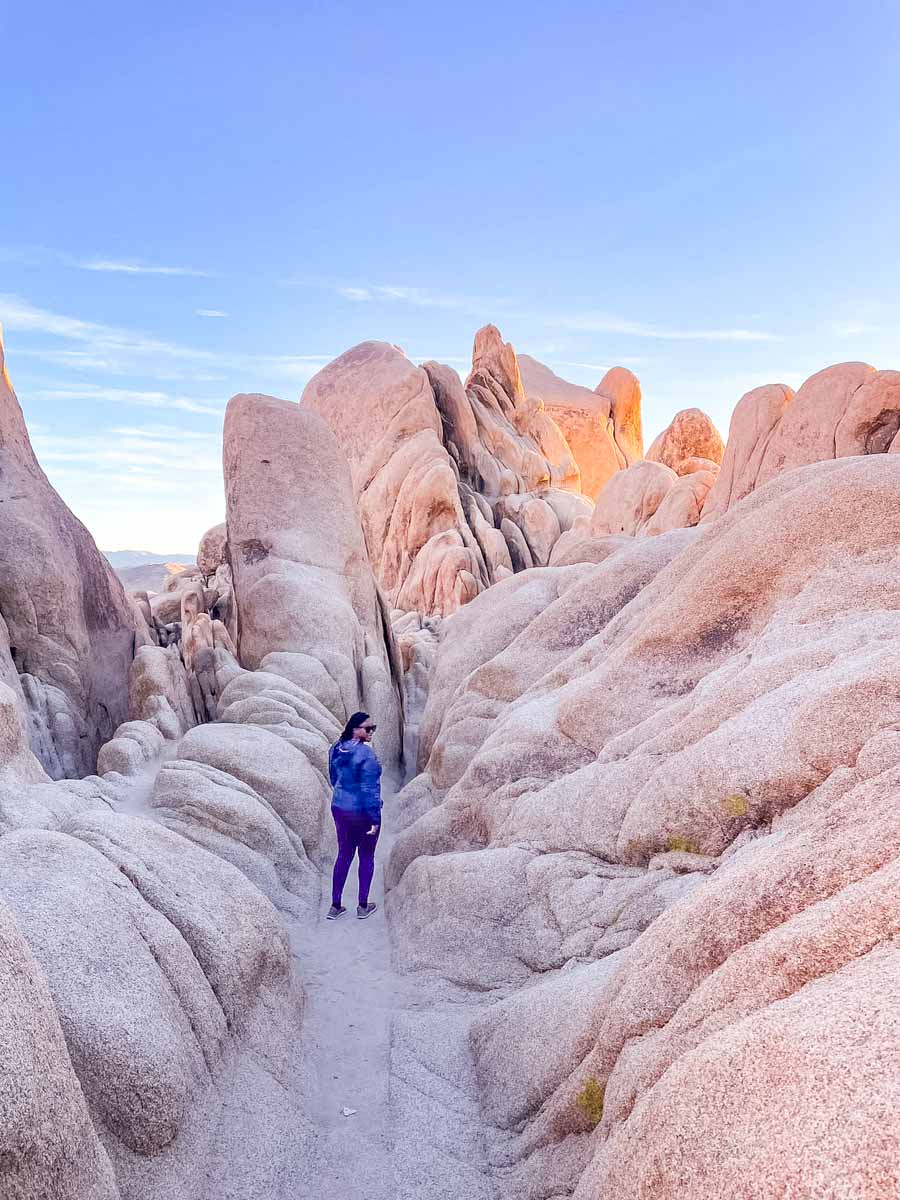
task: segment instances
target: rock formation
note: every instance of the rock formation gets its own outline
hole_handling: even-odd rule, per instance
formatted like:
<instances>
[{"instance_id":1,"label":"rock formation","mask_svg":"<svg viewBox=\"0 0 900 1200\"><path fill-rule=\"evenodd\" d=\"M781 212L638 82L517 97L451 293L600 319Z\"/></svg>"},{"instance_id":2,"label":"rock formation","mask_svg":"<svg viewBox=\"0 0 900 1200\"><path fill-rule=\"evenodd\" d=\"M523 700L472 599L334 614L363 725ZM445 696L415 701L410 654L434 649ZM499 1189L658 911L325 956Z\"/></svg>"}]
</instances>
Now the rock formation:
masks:
<instances>
[{"instance_id":1,"label":"rock formation","mask_svg":"<svg viewBox=\"0 0 900 1200\"><path fill-rule=\"evenodd\" d=\"M404 964L504 996L511 981L529 986L485 1008L473 1027L473 1047L502 1195L709 1196L712 1185L733 1196L833 1195L891 1196L897 1140L885 1136L884 1113L898 1111L892 1062L900 1049L896 1024L886 1017L897 1003L896 877L900 837L891 781L900 768L893 646L900 646L896 589L900 474L893 455L825 462L782 474L708 528L627 541L603 562L531 572L501 583L444 624L419 744L425 772L401 796L410 823L393 853L391 914Z\"/></svg>"},{"instance_id":2,"label":"rock formation","mask_svg":"<svg viewBox=\"0 0 900 1200\"><path fill-rule=\"evenodd\" d=\"M796 394L786 385L765 385L744 395L733 412L721 475L704 509L703 521L713 520L755 489L784 470L838 457L896 452L899 444L895 442L900 425L900 371L881 371L862 363L844 363L824 369L806 380Z\"/></svg>"},{"instance_id":3,"label":"rock formation","mask_svg":"<svg viewBox=\"0 0 900 1200\"><path fill-rule=\"evenodd\" d=\"M313 1162L309 1069L299 1052L304 993L293 966L286 922L299 917L308 925L320 893L319 869L329 860L327 755L350 709L368 702L378 714L385 763L396 768L400 759L400 685L387 612L377 592L354 511L349 474L332 434L312 413L266 397L236 397L228 411L225 452L230 560L236 563L234 607L241 615L241 653L254 671L238 663L223 623L209 611L221 598L213 583L227 563L203 561L213 577L196 576L174 588L184 635L180 643L142 645L130 670L131 717L99 751L99 777L52 783L29 748L14 671L0 688L3 771L0 777L0 1046L5 1048L7 1086L0 1085L0 1195L38 1200L160 1200L176 1195L198 1200L289 1200Z\"/></svg>"},{"instance_id":4,"label":"rock formation","mask_svg":"<svg viewBox=\"0 0 900 1200\"><path fill-rule=\"evenodd\" d=\"M492 325L476 334L471 375L463 388L455 371L432 362L416 368L397 348L383 343L364 343L341 356L312 379L303 393L302 405L318 413L330 425L348 459L364 534L377 579L392 607L442 616L454 611L492 583L535 561L546 563L554 541L591 507L579 494L579 469L562 433L540 403L525 397L515 353Z\"/></svg>"},{"instance_id":5,"label":"rock formation","mask_svg":"<svg viewBox=\"0 0 900 1200\"><path fill-rule=\"evenodd\" d=\"M350 475L334 435L317 415L292 403L263 396L238 396L231 400L226 415L223 452L227 502L228 554L232 565L239 624L239 660L246 669L266 671L270 656L277 656L278 673L298 678L324 709L334 700L334 683L340 695L339 723L360 707L381 713L380 722L392 761L399 761L401 746L399 670L393 656L388 612L376 588L356 514Z\"/></svg>"},{"instance_id":6,"label":"rock formation","mask_svg":"<svg viewBox=\"0 0 900 1200\"><path fill-rule=\"evenodd\" d=\"M31 744L47 771L55 778L83 776L93 769L98 749L127 715L127 675L135 643L135 618L121 585L86 530L55 492L35 459L19 404L6 373L0 337L0 659L0 676L20 694L20 709L30 728Z\"/></svg>"},{"instance_id":7,"label":"rock formation","mask_svg":"<svg viewBox=\"0 0 900 1200\"><path fill-rule=\"evenodd\" d=\"M633 372L623 367L614 367L607 371L595 390L598 395L609 400L613 435L617 446L625 460L625 464L629 466L643 458L643 443L641 405L641 386Z\"/></svg>"},{"instance_id":8,"label":"rock formation","mask_svg":"<svg viewBox=\"0 0 900 1200\"><path fill-rule=\"evenodd\" d=\"M372 1200L648 1199L898 1200L900 814L900 583L900 375L851 363L819 373L800 389L758 388L738 405L718 481L714 429L695 411L679 414L643 460L638 381L621 367L609 372L591 402L516 355L492 326L478 332L469 380L434 362L415 368L394 346L365 342L317 375L300 405L255 394L231 399L224 427L225 521L202 538L197 568L130 602L39 470L11 390L4 392L5 555L0 556L0 1196L16 1200L275 1200L348 1195L361 1179ZM373 953L345 927L316 926L334 848L329 808L328 749L353 709L372 711L386 768L387 908L395 945ZM567 403L596 417L616 464L592 508L566 425ZM76 756L71 738L106 738L97 755ZM352 1056L353 1094L333 1084ZM396 797L389 783L405 769L412 778ZM344 970L344 992L326 990Z\"/></svg>"},{"instance_id":9,"label":"rock formation","mask_svg":"<svg viewBox=\"0 0 900 1200\"><path fill-rule=\"evenodd\" d=\"M624 368L612 368L595 391L572 384L562 379L544 365L527 355L519 355L523 386L530 399L541 402L566 439L580 470L582 494L594 501L606 483L619 471L642 458L641 414L641 390L636 377Z\"/></svg>"},{"instance_id":10,"label":"rock formation","mask_svg":"<svg viewBox=\"0 0 900 1200\"><path fill-rule=\"evenodd\" d=\"M678 412L670 424L654 441L646 455L647 460L662 463L680 476L695 471L708 464L716 468L721 464L725 450L721 437L709 417L696 407Z\"/></svg>"}]
</instances>

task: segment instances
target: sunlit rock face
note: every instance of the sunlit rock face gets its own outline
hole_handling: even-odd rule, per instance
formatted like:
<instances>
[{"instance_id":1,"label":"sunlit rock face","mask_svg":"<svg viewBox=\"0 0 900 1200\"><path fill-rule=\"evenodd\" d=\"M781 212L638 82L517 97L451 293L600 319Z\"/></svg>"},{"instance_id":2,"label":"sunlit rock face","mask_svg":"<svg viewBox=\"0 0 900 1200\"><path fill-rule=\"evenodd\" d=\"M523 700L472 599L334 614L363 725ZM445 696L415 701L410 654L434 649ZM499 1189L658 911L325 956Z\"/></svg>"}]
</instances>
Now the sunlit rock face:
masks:
<instances>
[{"instance_id":1,"label":"sunlit rock face","mask_svg":"<svg viewBox=\"0 0 900 1200\"><path fill-rule=\"evenodd\" d=\"M608 370L595 390L599 396L609 399L614 438L627 466L643 458L643 444L640 382L634 373L625 367L617 366Z\"/></svg>"},{"instance_id":2,"label":"sunlit rock face","mask_svg":"<svg viewBox=\"0 0 900 1200\"><path fill-rule=\"evenodd\" d=\"M900 1142L884 1113L896 1113L900 955L896 942L900 825L895 797L900 771L896 677L900 666L900 461L892 453L831 460L783 471L711 525L614 540L604 561L531 571L497 585L444 623L419 741L422 772L399 801L409 822L390 860L391 914L407 969L440 973L467 989L498 994L474 1022L473 1043L500 1196L708 1196L889 1195ZM856 1129L845 1128L848 1097Z\"/></svg>"},{"instance_id":3,"label":"sunlit rock face","mask_svg":"<svg viewBox=\"0 0 900 1200\"><path fill-rule=\"evenodd\" d=\"M713 520L755 489L782 472L814 462L843 457L897 452L900 426L900 371L880 370L863 363L845 363L829 367L811 376L796 393L784 385L765 385L745 394L734 410L720 476L704 508L703 521Z\"/></svg>"},{"instance_id":4,"label":"sunlit rock face","mask_svg":"<svg viewBox=\"0 0 900 1200\"><path fill-rule=\"evenodd\" d=\"M22 716L29 729L32 747L48 773L55 778L83 776L93 769L100 746L128 714L127 675L135 644L136 617L119 581L97 549L89 533L60 499L36 461L20 408L6 372L0 343L0 677L16 691Z\"/></svg>"},{"instance_id":5,"label":"sunlit rock face","mask_svg":"<svg viewBox=\"0 0 900 1200\"><path fill-rule=\"evenodd\" d=\"M725 450L725 446L711 419L699 409L691 408L678 412L670 424L654 441L646 455L647 460L663 463L679 476L704 468L715 470L721 464Z\"/></svg>"},{"instance_id":6,"label":"sunlit rock face","mask_svg":"<svg viewBox=\"0 0 900 1200\"><path fill-rule=\"evenodd\" d=\"M623 412L619 410L619 429L622 445L616 439L615 398L568 382L558 376L546 366L530 356L522 354L519 358L523 386L529 398L540 402L563 434L579 467L581 492L593 501L607 482L618 472L640 457L640 388L633 388L625 403L638 406L637 441L634 436L634 415L623 425Z\"/></svg>"},{"instance_id":7,"label":"sunlit rock face","mask_svg":"<svg viewBox=\"0 0 900 1200\"><path fill-rule=\"evenodd\" d=\"M379 713L380 742L390 762L399 762L402 743L398 664L391 637L389 612L376 586L356 512L350 471L336 438L324 421L308 408L262 395L242 395L231 399L226 414L223 452L227 508L228 556L232 566L239 627L238 657L243 668L265 671L273 655L279 660L276 674L298 672L319 706L334 712L334 687L338 691L340 724L358 709Z\"/></svg>"},{"instance_id":8,"label":"sunlit rock face","mask_svg":"<svg viewBox=\"0 0 900 1200\"><path fill-rule=\"evenodd\" d=\"M399 349L384 343L363 343L338 358L310 381L300 402L328 422L348 460L364 535L377 579L393 608L443 616L454 611L493 583L536 562L546 563L556 539L579 517L590 513L590 504L580 493L580 470L565 438L542 404L525 396L515 352L492 325L476 334L472 371L464 387L455 371L434 362L416 368Z\"/></svg>"}]
</instances>

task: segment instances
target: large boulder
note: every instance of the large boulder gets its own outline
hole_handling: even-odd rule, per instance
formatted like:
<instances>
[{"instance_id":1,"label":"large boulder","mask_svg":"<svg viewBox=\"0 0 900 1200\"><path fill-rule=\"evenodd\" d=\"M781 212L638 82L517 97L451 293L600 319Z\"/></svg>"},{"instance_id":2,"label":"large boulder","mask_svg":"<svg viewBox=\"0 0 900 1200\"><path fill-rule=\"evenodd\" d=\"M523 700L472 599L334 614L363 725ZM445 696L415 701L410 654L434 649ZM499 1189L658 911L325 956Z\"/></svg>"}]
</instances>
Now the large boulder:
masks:
<instances>
[{"instance_id":1,"label":"large boulder","mask_svg":"<svg viewBox=\"0 0 900 1200\"><path fill-rule=\"evenodd\" d=\"M22 1137L12 1148L13 1179L23 1157L27 1159L24 1187L12 1196L119 1197L84 1106L127 1195L153 1196L184 1194L180 1181L190 1181L191 1195L223 1195L221 1164L230 1156L212 1132L228 1125L227 1106L236 1100L229 1072L238 1048L257 1051L243 1062L241 1087L251 1092L283 1069L284 1048L295 1038L301 1003L292 975L289 942L272 905L240 871L154 820L107 811L72 815L61 830L19 828L0 837L0 899L11 911L47 983L52 1007L43 999L41 984L25 975L21 983L32 988L34 1009L15 1006L20 1035L11 1078L36 1105L32 1114L13 1115ZM22 1070L35 1052L52 1072L59 1091L49 1104L43 1078ZM51 1162L59 1168L60 1178L42 1187ZM295 1100L282 1087L279 1102L290 1107ZM0 1180L11 1164L6 1153L0 1161ZM65 1037L65 1050L59 1046L57 1016Z\"/></svg>"},{"instance_id":2,"label":"large boulder","mask_svg":"<svg viewBox=\"0 0 900 1200\"><path fill-rule=\"evenodd\" d=\"M93 769L99 748L127 716L127 677L135 642L135 615L120 583L83 525L74 517L47 480L34 455L19 404L6 373L0 339L0 609L8 637L9 655L3 677L13 671L21 678L24 716L32 730L32 745L53 778L82 776Z\"/></svg>"},{"instance_id":3,"label":"large boulder","mask_svg":"<svg viewBox=\"0 0 900 1200\"><path fill-rule=\"evenodd\" d=\"M615 473L629 465L629 460L616 441L614 420L611 415L612 401L610 397L566 381L534 358L523 354L518 356L523 386L529 399L542 403L546 411L562 432L580 470L580 487L583 494L593 501ZM633 454L634 446L626 441L626 449ZM636 401L640 404L639 390Z\"/></svg>"},{"instance_id":4,"label":"large boulder","mask_svg":"<svg viewBox=\"0 0 900 1200\"><path fill-rule=\"evenodd\" d=\"M441 438L441 424L427 372L409 362L400 350L384 343L368 342L347 351L312 379L303 393L302 408L320 416L333 432L350 466L353 493L376 578L392 604L411 609L436 604L440 611L452 611L467 595L456 595L455 580L458 573L480 579L480 564L471 546L466 546L461 532L466 523L461 510L456 473ZM450 594L433 583L446 556L454 560Z\"/></svg>"},{"instance_id":5,"label":"large boulder","mask_svg":"<svg viewBox=\"0 0 900 1200\"><path fill-rule=\"evenodd\" d=\"M617 366L608 370L595 390L598 395L608 399L615 441L628 466L643 458L643 442L641 408L641 388L639 380L628 368Z\"/></svg>"},{"instance_id":6,"label":"large boulder","mask_svg":"<svg viewBox=\"0 0 900 1200\"><path fill-rule=\"evenodd\" d=\"M900 1103L892 1063L899 1052L896 933L900 822L894 798L900 777L896 675L900 665L900 460L892 453L818 463L779 474L712 525L629 539L599 563L539 570L502 582L444 623L420 737L422 772L400 800L411 819L391 854L389 905L404 965L504 999L481 1010L472 1037L490 1144L509 1195L713 1196L856 1195L872 1200L895 1195L891 1175L900 1147L890 1119ZM538 1052L528 1032L549 1028L560 1035Z\"/></svg>"},{"instance_id":7,"label":"large boulder","mask_svg":"<svg viewBox=\"0 0 900 1200\"><path fill-rule=\"evenodd\" d=\"M624 535L635 536L645 529L678 481L677 473L661 463L643 460L614 476L599 494L590 523L590 531L593 536Z\"/></svg>"},{"instance_id":8,"label":"large boulder","mask_svg":"<svg viewBox=\"0 0 900 1200\"><path fill-rule=\"evenodd\" d=\"M879 371L865 363L853 362L831 366L811 376L795 394L787 385L775 384L756 388L743 396L733 412L721 473L704 506L702 521L707 522L719 517L755 489L782 472L812 463L836 458L897 451L900 426L900 372L887 370Z\"/></svg>"},{"instance_id":9,"label":"large boulder","mask_svg":"<svg viewBox=\"0 0 900 1200\"><path fill-rule=\"evenodd\" d=\"M0 904L0 1053L4 1065L0 1078L0 1193L11 1200L121 1200L109 1159L90 1120L88 1107L71 1062L47 981L5 904Z\"/></svg>"},{"instance_id":10,"label":"large boulder","mask_svg":"<svg viewBox=\"0 0 900 1200\"><path fill-rule=\"evenodd\" d=\"M224 521L208 530L201 539L197 557L197 564L201 574L206 578L212 577L227 561L227 528Z\"/></svg>"},{"instance_id":11,"label":"large boulder","mask_svg":"<svg viewBox=\"0 0 900 1200\"><path fill-rule=\"evenodd\" d=\"M564 435L540 401L525 395L514 350L491 325L476 333L472 369L465 387L453 369L434 362L416 368L397 347L370 341L347 351L312 379L303 393L302 406L315 411L329 424L349 461L355 498L375 576L393 608L446 616L517 567L515 551L501 531L504 519L511 521L528 541L528 531L498 506L514 494L530 498L548 510L538 523L544 535L552 523L551 512L571 513L557 495L570 493L583 513L591 508L579 495L580 471Z\"/></svg>"},{"instance_id":12,"label":"large boulder","mask_svg":"<svg viewBox=\"0 0 900 1200\"><path fill-rule=\"evenodd\" d=\"M725 450L721 437L710 418L698 408L690 408L678 412L666 429L661 432L652 444L646 455L647 460L663 463L680 476L695 469L696 460L704 460L713 465L721 464Z\"/></svg>"},{"instance_id":13,"label":"large boulder","mask_svg":"<svg viewBox=\"0 0 900 1200\"><path fill-rule=\"evenodd\" d=\"M350 472L338 442L325 423L308 408L266 396L244 394L231 399L225 417L224 454L229 549L239 621L239 655L242 666L255 671L269 655L296 654L317 659L338 686L346 716L359 707L376 714L381 729L379 740L388 761L399 762L401 747L399 673L393 652L387 611L374 580L356 510ZM325 708L334 698L329 687L316 697Z\"/></svg>"}]
</instances>

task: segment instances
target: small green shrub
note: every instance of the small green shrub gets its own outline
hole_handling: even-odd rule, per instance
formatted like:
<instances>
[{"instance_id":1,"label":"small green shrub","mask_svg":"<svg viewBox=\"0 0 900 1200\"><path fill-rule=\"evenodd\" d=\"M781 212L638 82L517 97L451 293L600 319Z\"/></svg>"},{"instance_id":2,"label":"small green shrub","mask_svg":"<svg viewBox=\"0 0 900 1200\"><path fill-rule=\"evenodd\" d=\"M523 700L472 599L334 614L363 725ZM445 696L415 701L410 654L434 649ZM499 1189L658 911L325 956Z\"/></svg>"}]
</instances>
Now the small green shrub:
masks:
<instances>
[{"instance_id":1,"label":"small green shrub","mask_svg":"<svg viewBox=\"0 0 900 1200\"><path fill-rule=\"evenodd\" d=\"M736 818L740 818L747 815L749 809L749 805L747 797L739 793L735 793L726 797L723 803L723 807L727 815Z\"/></svg>"},{"instance_id":2,"label":"small green shrub","mask_svg":"<svg viewBox=\"0 0 900 1200\"><path fill-rule=\"evenodd\" d=\"M701 852L695 843L686 838L679 835L672 835L668 838L667 845L667 850L672 851L677 851L692 854L700 854Z\"/></svg>"},{"instance_id":3,"label":"small green shrub","mask_svg":"<svg viewBox=\"0 0 900 1200\"><path fill-rule=\"evenodd\" d=\"M576 1101L579 1108L586 1116L594 1128L603 1117L605 1089L595 1078L588 1078L578 1095Z\"/></svg>"}]
</instances>

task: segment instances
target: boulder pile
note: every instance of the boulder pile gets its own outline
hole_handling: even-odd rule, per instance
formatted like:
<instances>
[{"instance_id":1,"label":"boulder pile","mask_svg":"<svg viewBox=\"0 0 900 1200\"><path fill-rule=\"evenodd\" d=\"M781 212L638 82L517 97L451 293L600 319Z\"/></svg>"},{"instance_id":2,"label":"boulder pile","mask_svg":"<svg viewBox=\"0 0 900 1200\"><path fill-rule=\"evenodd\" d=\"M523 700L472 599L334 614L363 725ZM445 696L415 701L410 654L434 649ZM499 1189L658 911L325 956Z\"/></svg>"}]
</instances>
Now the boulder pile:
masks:
<instances>
[{"instance_id":1,"label":"boulder pile","mask_svg":"<svg viewBox=\"0 0 900 1200\"><path fill-rule=\"evenodd\" d=\"M900 373L849 362L817 373L797 391L769 384L739 401L726 445L699 409L680 411L644 455L638 380L618 366L592 391L569 384L485 327L476 334L469 378L433 361L417 367L389 343L362 342L313 377L299 404L257 394L232 397L223 426L224 521L202 537L195 567L170 576L160 593L128 595L41 471L4 370L0 396L0 1195L20 1200L284 1200L311 1192L322 1147L303 1026L315 1031L315 915L333 854L328 751L354 709L375 714L386 777L406 784L384 807L394 843L385 872L394 961L377 966L403 1011L379 1014L391 1117L396 1196L680 1200L900 1200L900 805ZM351 1105L328 1116L337 1123L364 1115Z\"/></svg>"}]
</instances>

